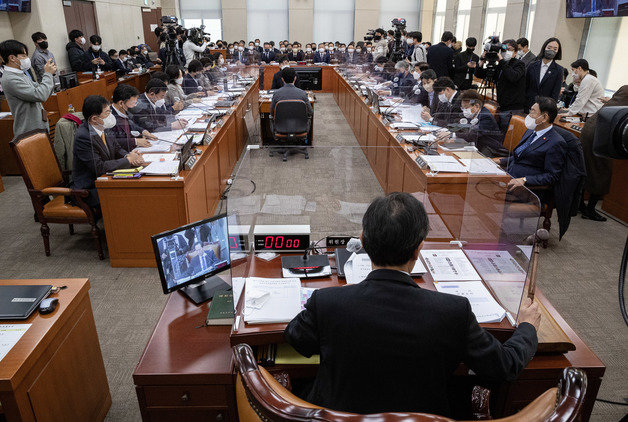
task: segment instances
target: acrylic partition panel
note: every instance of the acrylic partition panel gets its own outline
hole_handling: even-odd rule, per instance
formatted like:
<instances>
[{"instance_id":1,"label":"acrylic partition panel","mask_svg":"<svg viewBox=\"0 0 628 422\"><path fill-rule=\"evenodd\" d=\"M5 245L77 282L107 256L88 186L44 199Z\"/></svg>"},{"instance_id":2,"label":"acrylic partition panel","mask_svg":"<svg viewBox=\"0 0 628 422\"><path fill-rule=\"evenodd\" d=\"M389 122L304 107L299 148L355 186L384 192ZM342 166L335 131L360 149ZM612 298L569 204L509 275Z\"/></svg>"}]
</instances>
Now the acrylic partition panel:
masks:
<instances>
[{"instance_id":1,"label":"acrylic partition panel","mask_svg":"<svg viewBox=\"0 0 628 422\"><path fill-rule=\"evenodd\" d=\"M310 160L305 160L302 155L290 156L286 163L279 156L270 157L268 149L255 147L246 151L240 161L227 196L232 269L233 277L282 277L280 257L274 257L276 272L259 274L254 263L270 258L268 251L292 249L294 255L302 254L308 246L313 253L329 254L332 276L337 274L332 248L325 248L326 236L343 236L360 237L362 219L372 199L386 194L370 166L367 156L392 157L391 153L407 153L407 146L393 147L314 147L309 150ZM530 243L538 224L540 209L538 199L525 188L508 189L509 176L505 174L476 174L468 173L454 177L447 177L440 183L426 183L427 189L410 193L423 203L429 219L430 230L421 250L456 251L464 253L463 259L491 293L496 301L515 318L524 293L531 249ZM428 270L426 288L435 288L432 263L421 255L420 260ZM420 169L418 165L412 170L427 177L438 177L443 175L427 175L431 171ZM338 282L344 285L345 279L338 276ZM462 283L469 280L456 279Z\"/></svg>"}]
</instances>

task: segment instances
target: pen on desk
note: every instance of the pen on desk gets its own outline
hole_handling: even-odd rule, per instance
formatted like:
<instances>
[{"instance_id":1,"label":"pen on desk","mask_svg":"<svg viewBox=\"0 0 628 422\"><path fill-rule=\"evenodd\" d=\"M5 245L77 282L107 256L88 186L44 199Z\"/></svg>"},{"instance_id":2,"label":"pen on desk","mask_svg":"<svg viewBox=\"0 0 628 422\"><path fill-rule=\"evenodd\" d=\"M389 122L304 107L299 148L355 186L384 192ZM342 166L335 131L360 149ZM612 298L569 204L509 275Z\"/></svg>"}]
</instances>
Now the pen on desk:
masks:
<instances>
[{"instance_id":1,"label":"pen on desk","mask_svg":"<svg viewBox=\"0 0 628 422\"><path fill-rule=\"evenodd\" d=\"M235 320L234 323L233 331L237 333L239 328L241 317L240 315L237 315Z\"/></svg>"}]
</instances>

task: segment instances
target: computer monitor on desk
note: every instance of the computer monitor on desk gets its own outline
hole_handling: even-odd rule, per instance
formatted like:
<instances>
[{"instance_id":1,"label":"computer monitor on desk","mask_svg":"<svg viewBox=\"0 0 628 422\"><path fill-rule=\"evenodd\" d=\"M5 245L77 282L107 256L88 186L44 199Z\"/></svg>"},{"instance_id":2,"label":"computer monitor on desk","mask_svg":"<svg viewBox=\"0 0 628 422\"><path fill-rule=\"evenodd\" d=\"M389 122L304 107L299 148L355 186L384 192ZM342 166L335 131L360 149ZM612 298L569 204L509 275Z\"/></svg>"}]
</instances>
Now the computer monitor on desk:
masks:
<instances>
[{"instance_id":1,"label":"computer monitor on desk","mask_svg":"<svg viewBox=\"0 0 628 422\"><path fill-rule=\"evenodd\" d=\"M166 294L179 290L197 305L212 298L215 292L229 289L230 285L215 274L230 268L231 264L229 250L228 228L226 213L218 216L180 227L176 229L151 236L163 291Z\"/></svg>"}]
</instances>

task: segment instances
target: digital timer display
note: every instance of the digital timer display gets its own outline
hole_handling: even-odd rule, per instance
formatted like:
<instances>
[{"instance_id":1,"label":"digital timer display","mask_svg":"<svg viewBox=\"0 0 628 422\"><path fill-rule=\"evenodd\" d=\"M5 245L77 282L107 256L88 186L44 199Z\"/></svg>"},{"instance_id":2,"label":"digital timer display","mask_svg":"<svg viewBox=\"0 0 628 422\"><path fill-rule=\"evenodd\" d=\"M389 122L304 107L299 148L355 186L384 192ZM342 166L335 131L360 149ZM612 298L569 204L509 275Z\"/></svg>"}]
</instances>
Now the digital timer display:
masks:
<instances>
[{"instance_id":1,"label":"digital timer display","mask_svg":"<svg viewBox=\"0 0 628 422\"><path fill-rule=\"evenodd\" d=\"M254 238L256 251L294 252L303 251L309 246L310 236L306 234L278 234L276 235L255 235Z\"/></svg>"},{"instance_id":2,"label":"digital timer display","mask_svg":"<svg viewBox=\"0 0 628 422\"><path fill-rule=\"evenodd\" d=\"M247 248L247 236L245 235L239 234L241 235L229 235L228 239L229 243L229 249L232 251L245 251Z\"/></svg>"}]
</instances>

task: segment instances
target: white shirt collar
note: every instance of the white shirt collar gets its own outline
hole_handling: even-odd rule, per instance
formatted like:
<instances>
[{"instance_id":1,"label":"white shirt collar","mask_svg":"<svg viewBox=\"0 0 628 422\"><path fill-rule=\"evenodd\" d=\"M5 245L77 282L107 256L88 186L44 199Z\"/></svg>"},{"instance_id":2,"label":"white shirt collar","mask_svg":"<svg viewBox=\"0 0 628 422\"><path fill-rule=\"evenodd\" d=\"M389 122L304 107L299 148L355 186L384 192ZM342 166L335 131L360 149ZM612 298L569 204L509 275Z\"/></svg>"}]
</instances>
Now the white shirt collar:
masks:
<instances>
[{"instance_id":1,"label":"white shirt collar","mask_svg":"<svg viewBox=\"0 0 628 422\"><path fill-rule=\"evenodd\" d=\"M144 94L149 103L153 108L154 109L156 110L157 107L156 106L150 99L146 94L145 92Z\"/></svg>"},{"instance_id":2,"label":"white shirt collar","mask_svg":"<svg viewBox=\"0 0 628 422\"><path fill-rule=\"evenodd\" d=\"M96 132L99 137L102 137L103 131L98 129L92 125L89 125L91 129L92 129Z\"/></svg>"},{"instance_id":3,"label":"white shirt collar","mask_svg":"<svg viewBox=\"0 0 628 422\"><path fill-rule=\"evenodd\" d=\"M451 97L446 101L450 103L451 103L455 97L457 92L457 90L455 90Z\"/></svg>"},{"instance_id":4,"label":"white shirt collar","mask_svg":"<svg viewBox=\"0 0 628 422\"><path fill-rule=\"evenodd\" d=\"M117 114L126 119L128 119L128 116L117 108L116 106L112 104L112 108Z\"/></svg>"},{"instance_id":5,"label":"white shirt collar","mask_svg":"<svg viewBox=\"0 0 628 422\"><path fill-rule=\"evenodd\" d=\"M10 66L4 66L4 70L19 74L26 74L21 69L17 69Z\"/></svg>"},{"instance_id":6,"label":"white shirt collar","mask_svg":"<svg viewBox=\"0 0 628 422\"><path fill-rule=\"evenodd\" d=\"M535 131L535 136L536 134L535 140L541 137L545 134L554 127L552 126L554 125L550 125L550 126L546 128L539 131Z\"/></svg>"}]
</instances>

